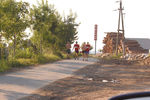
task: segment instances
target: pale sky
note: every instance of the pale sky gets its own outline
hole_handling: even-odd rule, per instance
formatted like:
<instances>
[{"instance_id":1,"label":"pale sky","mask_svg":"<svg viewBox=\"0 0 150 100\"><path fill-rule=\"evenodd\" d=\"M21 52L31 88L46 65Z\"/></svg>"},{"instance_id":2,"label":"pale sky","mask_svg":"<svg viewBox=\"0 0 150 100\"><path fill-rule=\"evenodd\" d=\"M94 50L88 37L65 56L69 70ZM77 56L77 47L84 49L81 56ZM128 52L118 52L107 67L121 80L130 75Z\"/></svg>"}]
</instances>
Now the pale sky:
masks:
<instances>
[{"instance_id":1,"label":"pale sky","mask_svg":"<svg viewBox=\"0 0 150 100\"><path fill-rule=\"evenodd\" d=\"M94 40L94 24L98 24L97 50L98 49L102 49L103 45L103 43L102 42L105 35L104 31L105 32L115 32L117 31L118 17L118 11L112 11L119 8L119 3L116 3L117 0L48 0L49 2L49 4L53 4L56 6L55 7L61 15L65 12L66 16L71 8L73 12L77 13L78 17L77 18L77 22L81 22L81 23L78 29L79 35L78 33L79 40L78 40L81 45L82 43L83 42L89 42L94 46L95 41ZM125 25L125 37L129 38L150 38L150 0L122 0L123 2L125 17L124 21ZM32 4L36 4L36 0L22 0L28 2L32 5Z\"/></svg>"}]
</instances>

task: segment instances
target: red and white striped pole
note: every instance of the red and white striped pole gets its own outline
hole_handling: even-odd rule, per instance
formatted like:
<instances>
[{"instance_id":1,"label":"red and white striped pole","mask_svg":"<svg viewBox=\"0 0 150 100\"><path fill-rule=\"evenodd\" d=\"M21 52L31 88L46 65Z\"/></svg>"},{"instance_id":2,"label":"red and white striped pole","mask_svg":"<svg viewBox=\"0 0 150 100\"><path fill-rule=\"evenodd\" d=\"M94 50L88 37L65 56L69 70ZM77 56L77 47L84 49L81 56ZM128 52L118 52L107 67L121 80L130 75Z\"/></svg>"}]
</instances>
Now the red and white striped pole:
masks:
<instances>
[{"instance_id":1,"label":"red and white striped pole","mask_svg":"<svg viewBox=\"0 0 150 100\"><path fill-rule=\"evenodd\" d=\"M96 54L96 48L97 36L97 30L98 26L99 25L95 24L95 29L94 27L95 31L94 29L94 34L95 46L95 56Z\"/></svg>"}]
</instances>

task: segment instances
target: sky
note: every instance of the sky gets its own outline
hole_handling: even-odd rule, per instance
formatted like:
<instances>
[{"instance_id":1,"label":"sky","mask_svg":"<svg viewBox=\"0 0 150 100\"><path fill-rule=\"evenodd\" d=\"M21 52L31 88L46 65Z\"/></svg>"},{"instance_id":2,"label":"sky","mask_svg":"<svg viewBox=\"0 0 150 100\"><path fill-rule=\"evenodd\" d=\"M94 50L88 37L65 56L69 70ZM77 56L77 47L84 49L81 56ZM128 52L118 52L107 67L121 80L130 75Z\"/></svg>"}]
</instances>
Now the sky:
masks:
<instances>
[{"instance_id":1,"label":"sky","mask_svg":"<svg viewBox=\"0 0 150 100\"><path fill-rule=\"evenodd\" d=\"M94 35L94 25L96 24L98 25L97 46L97 50L101 49L103 48L103 44L102 42L106 34L105 32L116 32L117 30L118 22L118 18L119 14L118 11L113 11L119 8L119 3L116 3L117 0L48 0L49 4L54 4L55 7L60 14L63 15L64 12L67 16L67 13L68 15L71 8L73 12L77 14L77 22L81 23L79 27L78 28L78 34L79 40L77 41L81 44L84 42L90 42L90 43L93 47L95 46ZM125 33L125 37L128 38L150 38L150 0L122 0L123 3L125 16L124 17ZM22 0L30 3L30 5L35 4L36 4L36 0Z\"/></svg>"}]
</instances>

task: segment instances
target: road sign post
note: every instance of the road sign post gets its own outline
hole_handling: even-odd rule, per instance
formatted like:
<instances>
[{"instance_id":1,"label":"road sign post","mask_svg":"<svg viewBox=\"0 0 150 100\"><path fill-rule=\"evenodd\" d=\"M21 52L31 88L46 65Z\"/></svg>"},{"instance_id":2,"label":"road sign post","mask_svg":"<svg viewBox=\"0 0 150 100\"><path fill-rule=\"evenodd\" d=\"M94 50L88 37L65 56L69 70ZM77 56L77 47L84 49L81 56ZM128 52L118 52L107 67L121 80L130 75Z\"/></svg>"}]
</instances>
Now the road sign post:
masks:
<instances>
[{"instance_id":1,"label":"road sign post","mask_svg":"<svg viewBox=\"0 0 150 100\"><path fill-rule=\"evenodd\" d=\"M96 54L96 48L97 44L96 46L97 38L97 29L98 25L96 23L95 25L94 35L95 45L95 56Z\"/></svg>"}]
</instances>

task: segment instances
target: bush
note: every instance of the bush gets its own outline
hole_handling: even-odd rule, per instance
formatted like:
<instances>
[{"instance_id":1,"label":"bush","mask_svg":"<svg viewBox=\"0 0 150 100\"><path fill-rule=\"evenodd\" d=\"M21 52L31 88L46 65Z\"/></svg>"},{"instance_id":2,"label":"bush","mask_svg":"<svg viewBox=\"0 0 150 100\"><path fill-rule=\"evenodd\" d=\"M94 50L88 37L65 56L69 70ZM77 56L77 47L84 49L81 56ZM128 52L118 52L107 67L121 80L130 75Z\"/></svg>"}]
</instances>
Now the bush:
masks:
<instances>
[{"instance_id":1,"label":"bush","mask_svg":"<svg viewBox=\"0 0 150 100\"><path fill-rule=\"evenodd\" d=\"M15 57L18 58L32 58L33 54L34 54L30 48L27 48L23 50L18 50Z\"/></svg>"},{"instance_id":2,"label":"bush","mask_svg":"<svg viewBox=\"0 0 150 100\"><path fill-rule=\"evenodd\" d=\"M45 57L42 55L38 55L37 58L37 62L40 63L47 63L48 62L46 58L47 57Z\"/></svg>"},{"instance_id":3,"label":"bush","mask_svg":"<svg viewBox=\"0 0 150 100\"><path fill-rule=\"evenodd\" d=\"M33 65L37 63L34 59L29 59L19 58L21 59L17 59L17 61L20 65L21 66L29 66Z\"/></svg>"},{"instance_id":4,"label":"bush","mask_svg":"<svg viewBox=\"0 0 150 100\"><path fill-rule=\"evenodd\" d=\"M62 53L63 58L66 59L67 58L67 54L66 53Z\"/></svg>"},{"instance_id":5,"label":"bush","mask_svg":"<svg viewBox=\"0 0 150 100\"><path fill-rule=\"evenodd\" d=\"M0 60L0 72L3 72L9 69L10 69L10 67L7 61L8 60L2 60L4 59Z\"/></svg>"},{"instance_id":6,"label":"bush","mask_svg":"<svg viewBox=\"0 0 150 100\"><path fill-rule=\"evenodd\" d=\"M9 66L12 67L18 67L25 66L19 62L19 61L15 59L12 59L8 61Z\"/></svg>"},{"instance_id":7,"label":"bush","mask_svg":"<svg viewBox=\"0 0 150 100\"><path fill-rule=\"evenodd\" d=\"M75 56L72 54L70 54L68 58L67 53L62 52L61 55L62 53L63 59L73 58Z\"/></svg>"},{"instance_id":8,"label":"bush","mask_svg":"<svg viewBox=\"0 0 150 100\"><path fill-rule=\"evenodd\" d=\"M57 57L63 58L63 56L61 52L60 51L56 51L55 53L54 51L54 55L59 56Z\"/></svg>"}]
</instances>

